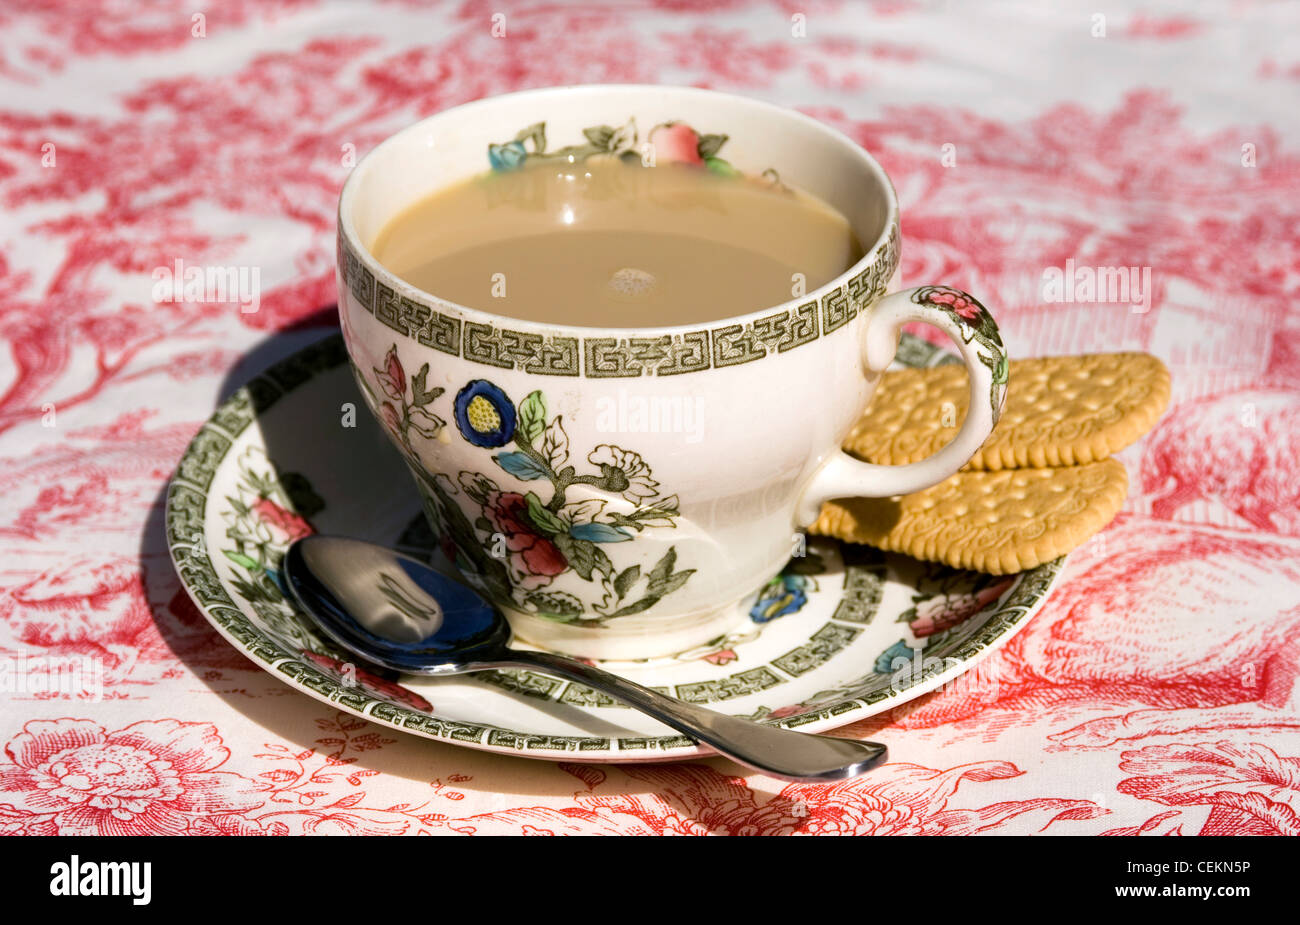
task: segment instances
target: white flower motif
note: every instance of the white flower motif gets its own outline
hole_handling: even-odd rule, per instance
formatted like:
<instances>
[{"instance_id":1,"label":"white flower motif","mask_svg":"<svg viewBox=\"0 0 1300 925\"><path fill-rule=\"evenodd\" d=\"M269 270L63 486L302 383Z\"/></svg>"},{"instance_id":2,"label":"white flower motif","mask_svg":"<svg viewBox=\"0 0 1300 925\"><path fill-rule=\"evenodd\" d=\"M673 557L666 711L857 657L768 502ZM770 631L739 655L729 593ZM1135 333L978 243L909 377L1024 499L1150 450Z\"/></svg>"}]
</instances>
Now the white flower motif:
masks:
<instances>
[{"instance_id":1,"label":"white flower motif","mask_svg":"<svg viewBox=\"0 0 1300 925\"><path fill-rule=\"evenodd\" d=\"M607 444L600 444L593 449L587 458L590 463L603 468L607 466L622 473L627 486L617 490L628 501L637 504L657 496L659 483L651 477L650 468L638 453Z\"/></svg>"},{"instance_id":2,"label":"white flower motif","mask_svg":"<svg viewBox=\"0 0 1300 925\"><path fill-rule=\"evenodd\" d=\"M580 500L567 503L562 510L563 515L573 524L584 524L596 521L608 502L598 498L586 498Z\"/></svg>"},{"instance_id":3,"label":"white flower motif","mask_svg":"<svg viewBox=\"0 0 1300 925\"><path fill-rule=\"evenodd\" d=\"M615 155L619 155L634 148L637 140L637 130L634 118L630 118L624 125L615 131L611 137L608 150Z\"/></svg>"}]
</instances>

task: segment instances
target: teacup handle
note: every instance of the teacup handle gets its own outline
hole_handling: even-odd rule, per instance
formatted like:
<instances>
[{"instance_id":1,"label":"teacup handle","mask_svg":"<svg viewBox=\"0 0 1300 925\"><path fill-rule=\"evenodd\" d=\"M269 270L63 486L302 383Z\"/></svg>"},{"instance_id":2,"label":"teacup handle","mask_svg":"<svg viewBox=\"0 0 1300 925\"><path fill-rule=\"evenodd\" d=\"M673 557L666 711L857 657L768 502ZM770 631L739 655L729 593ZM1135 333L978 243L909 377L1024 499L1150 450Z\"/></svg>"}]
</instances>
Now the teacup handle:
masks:
<instances>
[{"instance_id":1,"label":"teacup handle","mask_svg":"<svg viewBox=\"0 0 1300 925\"><path fill-rule=\"evenodd\" d=\"M920 286L888 295L871 307L864 331L865 365L875 375L885 371L894 358L904 322L921 321L943 329L958 349L968 371L970 384L969 410L958 433L945 447L926 459L903 465L878 465L857 460L842 451L835 452L812 479L801 498L796 512L797 526L806 527L815 521L825 500L852 497L887 497L919 491L941 482L959 470L986 440L1001 414L1007 383L1007 355L993 317L978 300L963 291L941 286Z\"/></svg>"}]
</instances>

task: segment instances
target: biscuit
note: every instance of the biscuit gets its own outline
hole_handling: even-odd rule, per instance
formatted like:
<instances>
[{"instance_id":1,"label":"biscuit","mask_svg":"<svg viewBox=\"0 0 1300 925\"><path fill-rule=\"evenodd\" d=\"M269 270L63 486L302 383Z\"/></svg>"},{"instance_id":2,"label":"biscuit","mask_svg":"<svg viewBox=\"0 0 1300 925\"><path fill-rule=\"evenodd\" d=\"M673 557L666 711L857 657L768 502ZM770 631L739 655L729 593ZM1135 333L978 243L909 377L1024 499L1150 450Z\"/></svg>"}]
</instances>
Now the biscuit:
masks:
<instances>
[{"instance_id":1,"label":"biscuit","mask_svg":"<svg viewBox=\"0 0 1300 925\"><path fill-rule=\"evenodd\" d=\"M1153 426L1167 406L1170 395L1170 375L1160 359L1144 353L1112 353L1011 360L1005 410L987 440L965 468L984 470L1081 465L1103 460L1136 441ZM952 439L965 416L970 394L964 366L950 364L926 369L911 369L884 373L867 410L843 444L845 451L868 462L895 465L918 461L935 453Z\"/></svg>"},{"instance_id":2,"label":"biscuit","mask_svg":"<svg viewBox=\"0 0 1300 925\"><path fill-rule=\"evenodd\" d=\"M1083 465L1060 468L1023 468L992 471L962 471L930 489L895 498L826 501L810 532L962 568L994 574L1007 574L1029 569L1070 552L1106 526L1119 511L1128 491L1125 466L1113 458Z\"/></svg>"}]
</instances>

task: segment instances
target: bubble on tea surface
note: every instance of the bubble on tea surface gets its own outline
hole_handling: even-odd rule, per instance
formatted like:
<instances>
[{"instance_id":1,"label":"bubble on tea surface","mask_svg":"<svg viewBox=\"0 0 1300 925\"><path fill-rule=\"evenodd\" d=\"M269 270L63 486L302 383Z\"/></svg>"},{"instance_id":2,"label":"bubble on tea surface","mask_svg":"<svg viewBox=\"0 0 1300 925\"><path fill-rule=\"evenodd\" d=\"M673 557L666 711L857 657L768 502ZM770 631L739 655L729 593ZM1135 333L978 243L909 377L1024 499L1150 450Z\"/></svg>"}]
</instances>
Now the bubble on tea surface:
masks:
<instances>
[{"instance_id":1,"label":"bubble on tea surface","mask_svg":"<svg viewBox=\"0 0 1300 925\"><path fill-rule=\"evenodd\" d=\"M657 284L657 280L654 275L646 271L630 267L624 267L615 271L611 276L606 286L608 292L616 298L631 301L646 297L653 292Z\"/></svg>"}]
</instances>

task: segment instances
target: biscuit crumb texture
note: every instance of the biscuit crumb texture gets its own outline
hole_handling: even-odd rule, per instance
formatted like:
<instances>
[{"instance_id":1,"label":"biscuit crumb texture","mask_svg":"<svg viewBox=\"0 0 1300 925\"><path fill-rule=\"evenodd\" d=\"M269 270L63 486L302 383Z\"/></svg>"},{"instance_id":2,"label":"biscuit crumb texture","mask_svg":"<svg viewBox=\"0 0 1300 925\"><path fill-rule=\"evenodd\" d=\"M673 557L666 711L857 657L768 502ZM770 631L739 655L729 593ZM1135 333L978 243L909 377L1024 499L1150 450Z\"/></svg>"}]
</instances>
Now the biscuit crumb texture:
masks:
<instances>
[{"instance_id":1,"label":"biscuit crumb texture","mask_svg":"<svg viewBox=\"0 0 1300 925\"><path fill-rule=\"evenodd\" d=\"M993 574L1009 574L1029 569L1070 552L1106 526L1119 511L1127 494L1127 473L1122 463L1110 458L1097 462L1061 468L1042 467L960 472L930 489L891 499L845 499L827 502L809 532L966 569Z\"/></svg>"},{"instance_id":2,"label":"biscuit crumb texture","mask_svg":"<svg viewBox=\"0 0 1300 925\"><path fill-rule=\"evenodd\" d=\"M1153 427L1170 402L1170 375L1161 360L1146 353L1111 353L1012 360L1009 365L1007 396L1003 414L987 440L965 468L975 470L1075 466L1102 461L1136 441ZM912 463L934 454L952 439L963 421L969 402L968 380L964 365L951 364L925 369L908 369L884 374L868 408L843 444L845 451L868 462L893 465Z\"/></svg>"}]
</instances>

